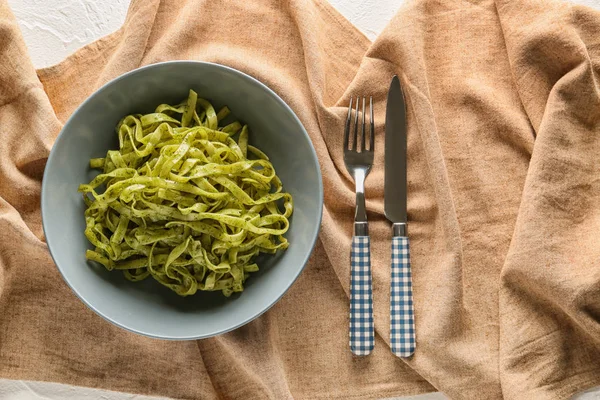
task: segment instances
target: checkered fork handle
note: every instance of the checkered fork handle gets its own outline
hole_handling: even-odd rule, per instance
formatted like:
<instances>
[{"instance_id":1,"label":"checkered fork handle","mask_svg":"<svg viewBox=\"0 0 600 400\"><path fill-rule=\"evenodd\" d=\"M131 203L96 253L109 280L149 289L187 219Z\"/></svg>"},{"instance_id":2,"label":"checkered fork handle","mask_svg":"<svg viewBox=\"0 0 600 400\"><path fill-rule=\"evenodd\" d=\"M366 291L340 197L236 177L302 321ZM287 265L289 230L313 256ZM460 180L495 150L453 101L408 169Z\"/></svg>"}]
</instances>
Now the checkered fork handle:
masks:
<instances>
[{"instance_id":1,"label":"checkered fork handle","mask_svg":"<svg viewBox=\"0 0 600 400\"><path fill-rule=\"evenodd\" d=\"M370 354L374 347L374 324L373 317L372 284L370 253L370 240L368 236L355 236L352 243L351 260L350 305L350 340L349 342L351 350L355 355L364 356Z\"/></svg>"},{"instance_id":2,"label":"checkered fork handle","mask_svg":"<svg viewBox=\"0 0 600 400\"><path fill-rule=\"evenodd\" d=\"M392 244L391 287L391 301L390 305L391 329L390 335L391 349L394 354L399 357L409 357L414 353L416 344L412 286L411 269L410 260L409 241L408 237L392 237Z\"/></svg>"}]
</instances>

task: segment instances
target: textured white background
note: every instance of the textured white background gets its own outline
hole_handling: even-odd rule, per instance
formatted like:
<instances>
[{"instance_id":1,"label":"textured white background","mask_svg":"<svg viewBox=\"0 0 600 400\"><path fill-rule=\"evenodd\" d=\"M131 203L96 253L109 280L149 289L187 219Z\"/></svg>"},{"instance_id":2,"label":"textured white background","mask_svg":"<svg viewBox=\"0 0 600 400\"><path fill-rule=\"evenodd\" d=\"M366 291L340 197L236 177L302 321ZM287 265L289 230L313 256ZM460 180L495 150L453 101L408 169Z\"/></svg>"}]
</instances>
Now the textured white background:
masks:
<instances>
[{"instance_id":1,"label":"textured white background","mask_svg":"<svg viewBox=\"0 0 600 400\"><path fill-rule=\"evenodd\" d=\"M7 0L18 20L34 64L38 68L49 66L59 62L78 48L118 29L124 20L130 0ZM79 400L145 400L158 398L117 393L50 383L14 381L0 379L0 400L52 400L56 399ZM331 4L371 39L375 39L405 0L329 0ZM447 398L440 394L430 394L419 396L402 398L406 400L442 400ZM577 400L600 400L600 389L577 397ZM600 0L576 0L576 2L600 9Z\"/></svg>"},{"instance_id":2,"label":"textured white background","mask_svg":"<svg viewBox=\"0 0 600 400\"><path fill-rule=\"evenodd\" d=\"M39 68L49 66L59 62L77 49L90 42L119 28L124 20L130 0L7 0L18 20L35 66ZM330 0L331 4L365 33L370 39L374 39L402 4L404 0Z\"/></svg>"}]
</instances>

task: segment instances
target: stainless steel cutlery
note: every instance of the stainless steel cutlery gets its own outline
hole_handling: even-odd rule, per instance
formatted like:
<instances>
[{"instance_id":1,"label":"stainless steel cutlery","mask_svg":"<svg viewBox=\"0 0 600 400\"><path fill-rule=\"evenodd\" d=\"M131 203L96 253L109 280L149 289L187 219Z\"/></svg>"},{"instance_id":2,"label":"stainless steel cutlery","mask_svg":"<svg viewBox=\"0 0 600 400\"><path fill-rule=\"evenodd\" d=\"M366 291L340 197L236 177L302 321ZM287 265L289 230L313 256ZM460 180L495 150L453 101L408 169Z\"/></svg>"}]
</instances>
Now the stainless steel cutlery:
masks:
<instances>
[{"instance_id":1,"label":"stainless steel cutlery","mask_svg":"<svg viewBox=\"0 0 600 400\"><path fill-rule=\"evenodd\" d=\"M398 357L409 357L414 353L416 344L409 243L407 230L407 126L405 101L398 77L394 75L388 93L385 126L385 186L384 190L385 214L392 224L390 307L390 341L392 352ZM354 354L362 356L370 354L374 347L374 333L370 241L365 205L364 182L373 165L375 139L374 134L373 101L369 97L369 118L370 130L367 136L366 123L366 97L356 97L356 109L352 109L354 98L351 96L344 132L344 161L349 174L353 177L356 187L356 209L351 253L350 294L350 348Z\"/></svg>"},{"instance_id":2,"label":"stainless steel cutlery","mask_svg":"<svg viewBox=\"0 0 600 400\"><path fill-rule=\"evenodd\" d=\"M390 339L392 352L399 357L409 357L415 352L415 330L409 243L407 232L407 129L405 101L398 76L394 76L389 89L387 103L385 129L385 172L384 205L385 215L392 223L391 285L390 290L391 297L390 306Z\"/></svg>"},{"instance_id":3,"label":"stainless steel cutlery","mask_svg":"<svg viewBox=\"0 0 600 400\"><path fill-rule=\"evenodd\" d=\"M368 141L367 136L365 111L366 105L366 98L362 96L362 113L359 107L361 103L361 97L356 97L356 110L353 110L353 98L351 96L344 132L344 162L349 173L355 181L356 195L356 207L354 227L354 234L352 242L351 259L350 304L350 348L353 353L361 356L370 354L374 346L374 332L370 251L370 242L365 204L364 186L365 180L371 169L374 158L374 127L372 98L369 98L370 129ZM353 111L354 111L354 125L352 121Z\"/></svg>"}]
</instances>

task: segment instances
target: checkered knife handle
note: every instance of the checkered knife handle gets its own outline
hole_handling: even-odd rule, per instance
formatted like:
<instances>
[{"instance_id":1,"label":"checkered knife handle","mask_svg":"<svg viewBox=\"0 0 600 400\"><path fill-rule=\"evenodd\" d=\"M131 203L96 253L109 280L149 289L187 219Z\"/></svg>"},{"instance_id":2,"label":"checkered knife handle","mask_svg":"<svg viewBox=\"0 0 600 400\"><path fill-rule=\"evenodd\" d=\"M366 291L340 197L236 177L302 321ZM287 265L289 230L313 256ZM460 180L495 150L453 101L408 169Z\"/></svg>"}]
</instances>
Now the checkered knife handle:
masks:
<instances>
[{"instance_id":1,"label":"checkered knife handle","mask_svg":"<svg viewBox=\"0 0 600 400\"><path fill-rule=\"evenodd\" d=\"M374 347L374 324L373 317L372 284L370 253L370 240L369 236L354 236L352 242L351 261L350 304L350 339L349 343L352 353L359 356L364 356L370 354Z\"/></svg>"},{"instance_id":2,"label":"checkered knife handle","mask_svg":"<svg viewBox=\"0 0 600 400\"><path fill-rule=\"evenodd\" d=\"M409 357L414 353L416 344L413 299L409 244L408 236L392 237L391 294L390 312L391 322L391 330L390 335L391 349L394 354L399 357Z\"/></svg>"}]
</instances>

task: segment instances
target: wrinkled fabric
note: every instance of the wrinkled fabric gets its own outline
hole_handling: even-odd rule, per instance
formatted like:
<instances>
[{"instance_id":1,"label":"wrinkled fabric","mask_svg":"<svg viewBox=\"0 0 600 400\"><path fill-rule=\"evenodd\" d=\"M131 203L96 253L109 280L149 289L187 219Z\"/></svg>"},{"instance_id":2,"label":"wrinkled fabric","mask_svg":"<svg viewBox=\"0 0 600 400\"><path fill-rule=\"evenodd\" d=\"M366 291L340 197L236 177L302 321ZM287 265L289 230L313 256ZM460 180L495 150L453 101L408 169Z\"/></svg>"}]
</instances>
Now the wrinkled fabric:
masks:
<instances>
[{"instance_id":1,"label":"wrinkled fabric","mask_svg":"<svg viewBox=\"0 0 600 400\"><path fill-rule=\"evenodd\" d=\"M600 12L563 2L534 0L408 1L373 44L323 0L257 0L238 2L223 0L133 0L122 29L79 50L57 66L34 71L16 23L4 0L0 7L0 378L52 381L121 391L193 399L326 399L379 398L439 390L456 399L562 399L600 383L600 31ZM84 306L63 282L49 255L43 235L39 206L41 181L47 156L64 122L84 99L109 80L140 66L175 59L203 60L227 65L254 76L276 91L293 109L308 131L323 170L325 202L321 235L305 271L284 297L266 314L234 332L201 341L168 342L138 336L109 324ZM385 100L391 76L400 75L408 104L408 207L418 351L407 361L394 357L389 349L390 227L383 214L383 155ZM348 348L349 256L354 206L353 184L342 159L342 129L350 95L372 95L375 103L376 143L375 165L366 182L372 252L376 345L369 357L353 357Z\"/></svg>"}]
</instances>

